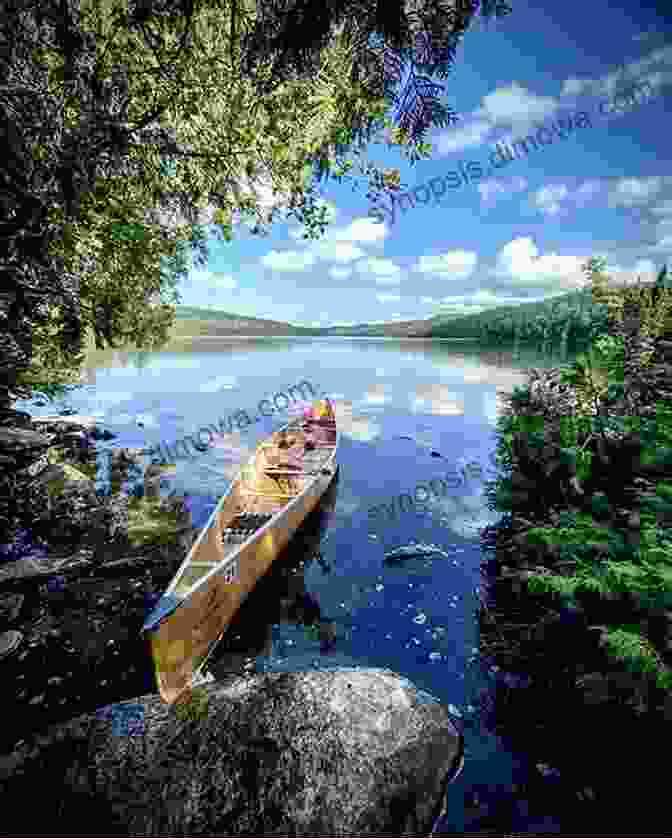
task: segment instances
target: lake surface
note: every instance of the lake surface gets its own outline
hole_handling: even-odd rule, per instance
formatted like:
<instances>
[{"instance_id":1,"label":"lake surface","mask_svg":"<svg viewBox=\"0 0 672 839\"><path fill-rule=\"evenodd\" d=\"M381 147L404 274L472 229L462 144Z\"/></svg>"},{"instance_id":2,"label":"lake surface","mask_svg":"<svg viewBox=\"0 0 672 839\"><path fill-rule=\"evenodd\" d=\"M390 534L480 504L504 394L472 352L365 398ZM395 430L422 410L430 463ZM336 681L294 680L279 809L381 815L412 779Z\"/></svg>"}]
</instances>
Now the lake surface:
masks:
<instances>
[{"instance_id":1,"label":"lake surface","mask_svg":"<svg viewBox=\"0 0 672 839\"><path fill-rule=\"evenodd\" d=\"M479 659L476 617L480 560L479 529L500 517L486 508L482 481L496 477L490 460L496 444L494 425L501 407L500 395L526 382L525 367L549 367L571 362L573 355L543 355L529 348L521 352L483 350L474 344L394 339L301 338L205 339L186 340L161 352L98 352L87 371L86 386L69 397L67 404L77 413L95 416L118 437L100 445L101 483L105 484L105 449L171 444L204 426L224 424L237 411L246 411L253 424L220 437L206 452L178 458L161 492L185 495L196 528L202 526L257 441L285 423L299 402L257 420L260 400L271 400L301 382L309 382L316 397L327 395L335 402L340 432L339 469L333 502L320 532L320 561L306 561L300 584L321 620L334 622L336 639L327 653L301 616L262 627L263 650L250 639L251 664L258 672L334 666L389 668L446 704L465 723L466 769L449 791L449 812L441 831L460 833L464 827L462 808L464 792L475 786L491 789L508 786L526 772L526 755L515 755L481 726L473 705L476 694L494 675ZM484 477L463 479L439 496L431 494L421 509L400 508L396 498L435 478L461 472L470 464L479 463ZM393 565L384 562L386 552L415 543L435 545L441 552ZM23 402L33 415L54 413L62 405L39 407ZM370 511L381 504L393 505L394 515L388 510ZM281 408L290 399L275 399ZM306 546L297 545L297 560Z\"/></svg>"}]
</instances>

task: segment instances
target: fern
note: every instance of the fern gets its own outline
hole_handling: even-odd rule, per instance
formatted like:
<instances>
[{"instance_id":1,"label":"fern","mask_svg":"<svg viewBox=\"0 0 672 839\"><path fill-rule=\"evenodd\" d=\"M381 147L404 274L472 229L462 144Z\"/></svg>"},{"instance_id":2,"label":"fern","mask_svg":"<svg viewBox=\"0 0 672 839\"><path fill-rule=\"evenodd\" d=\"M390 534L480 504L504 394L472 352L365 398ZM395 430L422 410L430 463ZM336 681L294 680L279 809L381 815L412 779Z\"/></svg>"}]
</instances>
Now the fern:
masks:
<instances>
[{"instance_id":1,"label":"fern","mask_svg":"<svg viewBox=\"0 0 672 839\"><path fill-rule=\"evenodd\" d=\"M631 671L653 673L663 672L667 670L655 648L638 630L637 626L626 626L619 628L608 628L603 637L607 652L617 660L623 662Z\"/></svg>"},{"instance_id":2,"label":"fern","mask_svg":"<svg viewBox=\"0 0 672 839\"><path fill-rule=\"evenodd\" d=\"M584 513L577 513L575 517L575 525L571 527L540 527L532 528L528 531L526 537L529 544L586 545L601 545L608 541L610 533L610 529L596 524L591 516Z\"/></svg>"},{"instance_id":3,"label":"fern","mask_svg":"<svg viewBox=\"0 0 672 839\"><path fill-rule=\"evenodd\" d=\"M565 597L572 597L578 589L580 581L577 577L564 577L559 575L547 574L541 574L531 573L527 579L527 584L530 592L538 594L555 594Z\"/></svg>"}]
</instances>

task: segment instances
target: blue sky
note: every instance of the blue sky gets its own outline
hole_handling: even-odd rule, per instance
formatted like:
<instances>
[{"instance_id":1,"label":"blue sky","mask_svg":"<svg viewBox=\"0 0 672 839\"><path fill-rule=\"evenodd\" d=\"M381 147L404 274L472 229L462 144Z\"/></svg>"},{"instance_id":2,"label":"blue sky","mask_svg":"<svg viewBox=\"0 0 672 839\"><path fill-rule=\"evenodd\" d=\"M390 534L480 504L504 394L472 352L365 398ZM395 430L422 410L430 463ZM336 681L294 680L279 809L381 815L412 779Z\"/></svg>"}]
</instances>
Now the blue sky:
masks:
<instances>
[{"instance_id":1,"label":"blue sky","mask_svg":"<svg viewBox=\"0 0 672 839\"><path fill-rule=\"evenodd\" d=\"M278 319L304 325L328 325L427 318L439 313L468 314L499 306L546 299L584 284L580 266L589 256L604 256L616 281L650 280L672 255L672 183L669 105L672 79L672 39L662 18L631 3L627 11L602 0L584 6L548 0L536 5L512 0L513 13L503 20L478 21L463 38L452 73L444 83L444 99L460 118L456 126L428 131L434 159L413 164L383 143L370 144L366 155L383 166L400 168L403 191L446 177L471 161L480 164L484 176L455 188L453 180L442 197L399 210L377 216L367 198L364 180L355 192L349 184L324 183L320 190L334 220L320 242L305 242L294 219L274 223L267 237L252 236L244 221L237 224L234 243L212 241L208 269L193 270L179 289L185 305L211 306L247 316ZM489 173L491 155L499 143L511 144L544 126L545 145ZM651 85L635 104L615 107L614 82L621 78ZM587 121L575 120L579 112L588 113ZM417 192L422 202L429 192Z\"/></svg>"}]
</instances>

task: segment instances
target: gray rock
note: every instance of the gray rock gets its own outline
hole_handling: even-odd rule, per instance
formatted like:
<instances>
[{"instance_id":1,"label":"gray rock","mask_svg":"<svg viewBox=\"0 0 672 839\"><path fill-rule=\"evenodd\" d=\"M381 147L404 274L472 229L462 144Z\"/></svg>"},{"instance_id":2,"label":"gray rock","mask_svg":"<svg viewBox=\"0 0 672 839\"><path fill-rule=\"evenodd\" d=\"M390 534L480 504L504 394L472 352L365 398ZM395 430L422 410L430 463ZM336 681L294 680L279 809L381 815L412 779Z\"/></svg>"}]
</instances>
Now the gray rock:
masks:
<instances>
[{"instance_id":1,"label":"gray rock","mask_svg":"<svg viewBox=\"0 0 672 839\"><path fill-rule=\"evenodd\" d=\"M49 415L45 416L38 416L32 417L32 422L36 424L58 427L69 430L80 430L82 429L90 431L96 428L97 424L97 419L93 417L81 415L70 415L66 416L54 415Z\"/></svg>"},{"instance_id":2,"label":"gray rock","mask_svg":"<svg viewBox=\"0 0 672 839\"><path fill-rule=\"evenodd\" d=\"M3 449L12 450L27 450L48 447L51 441L50 437L41 434L29 429L0 427L0 445Z\"/></svg>"},{"instance_id":3,"label":"gray rock","mask_svg":"<svg viewBox=\"0 0 672 839\"><path fill-rule=\"evenodd\" d=\"M5 824L21 824L23 831L37 831L59 817L59 831L99 833L101 823L116 835L149 836L427 836L444 798L444 784L461 757L461 738L442 705L390 671L351 669L258 675L208 684L201 689L209 704L201 719L181 721L155 694L119 704L48 729L0 760L0 786ZM26 808L22 802L37 782L41 791L40 808ZM119 733L123 717L135 726Z\"/></svg>"}]
</instances>

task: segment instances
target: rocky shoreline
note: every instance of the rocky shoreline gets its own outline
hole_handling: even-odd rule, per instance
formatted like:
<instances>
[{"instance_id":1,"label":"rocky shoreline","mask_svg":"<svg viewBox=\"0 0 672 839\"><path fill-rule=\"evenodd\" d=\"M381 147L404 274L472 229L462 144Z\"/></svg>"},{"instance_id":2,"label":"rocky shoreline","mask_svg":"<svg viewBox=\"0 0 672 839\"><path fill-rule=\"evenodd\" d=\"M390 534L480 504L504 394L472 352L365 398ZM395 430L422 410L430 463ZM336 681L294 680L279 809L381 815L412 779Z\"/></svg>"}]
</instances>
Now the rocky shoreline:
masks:
<instances>
[{"instance_id":1,"label":"rocky shoreline","mask_svg":"<svg viewBox=\"0 0 672 839\"><path fill-rule=\"evenodd\" d=\"M0 638L5 640L0 666L12 689L3 693L2 708L12 724L3 726L0 747L3 752L28 732L92 708L154 690L154 674L139 633L147 612L170 581L196 534L181 498L159 499L158 476L147 469L144 498L132 500L120 489L132 464L140 459L139 451L117 450L113 458L111 495L96 493L96 440L112 438L108 431L99 431L89 417L36 418L21 434L5 432L5 439L13 438L18 457L41 451L28 486L36 505L32 530L22 530L11 544L3 546L0 568ZM158 510L169 523L160 530L138 527L138 522L151 521ZM150 538L135 538L146 531Z\"/></svg>"}]
</instances>

